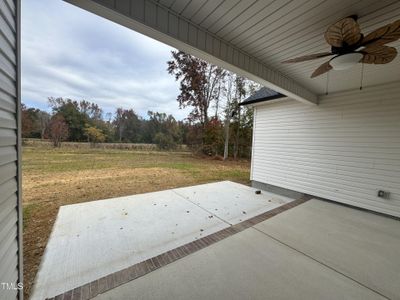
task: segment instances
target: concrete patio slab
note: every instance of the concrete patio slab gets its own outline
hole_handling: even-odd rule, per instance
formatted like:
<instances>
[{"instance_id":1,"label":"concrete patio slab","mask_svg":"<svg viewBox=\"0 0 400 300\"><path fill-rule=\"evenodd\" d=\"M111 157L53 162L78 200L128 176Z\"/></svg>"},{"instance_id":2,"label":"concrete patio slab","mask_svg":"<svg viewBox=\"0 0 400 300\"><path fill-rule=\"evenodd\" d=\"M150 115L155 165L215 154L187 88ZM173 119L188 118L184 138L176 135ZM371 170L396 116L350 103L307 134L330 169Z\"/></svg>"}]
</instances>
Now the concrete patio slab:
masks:
<instances>
[{"instance_id":1,"label":"concrete patio slab","mask_svg":"<svg viewBox=\"0 0 400 300\"><path fill-rule=\"evenodd\" d=\"M250 228L173 263L110 291L99 295L94 299L175 299L190 300L205 299L309 299L358 299L362 300L375 299L384 299L380 295L335 271L269 237L254 228Z\"/></svg>"},{"instance_id":2,"label":"concrete patio slab","mask_svg":"<svg viewBox=\"0 0 400 300\"><path fill-rule=\"evenodd\" d=\"M329 202L317 200L312 200L254 226L257 229L287 245L303 253L372 289L391 299L400 299L400 221L387 217Z\"/></svg>"},{"instance_id":3,"label":"concrete patio slab","mask_svg":"<svg viewBox=\"0 0 400 300\"><path fill-rule=\"evenodd\" d=\"M223 220L231 224L235 224L260 214L264 207L274 208L293 200L293 199L265 191L262 191L262 195L258 195L254 193L255 189L247 186L239 185L233 182L226 181L222 184L218 185L218 188L213 188L216 186L204 185L200 185L193 189L192 187L176 189L175 191L186 199L199 206L211 212Z\"/></svg>"},{"instance_id":4,"label":"concrete patio slab","mask_svg":"<svg viewBox=\"0 0 400 300\"><path fill-rule=\"evenodd\" d=\"M214 233L235 223L270 210L294 199L277 196L269 193L255 194L255 189L242 185L226 181L217 183L132 196L96 201L61 207L51 235L39 270L31 299L42 299L56 295L160 254L207 235Z\"/></svg>"}]
</instances>

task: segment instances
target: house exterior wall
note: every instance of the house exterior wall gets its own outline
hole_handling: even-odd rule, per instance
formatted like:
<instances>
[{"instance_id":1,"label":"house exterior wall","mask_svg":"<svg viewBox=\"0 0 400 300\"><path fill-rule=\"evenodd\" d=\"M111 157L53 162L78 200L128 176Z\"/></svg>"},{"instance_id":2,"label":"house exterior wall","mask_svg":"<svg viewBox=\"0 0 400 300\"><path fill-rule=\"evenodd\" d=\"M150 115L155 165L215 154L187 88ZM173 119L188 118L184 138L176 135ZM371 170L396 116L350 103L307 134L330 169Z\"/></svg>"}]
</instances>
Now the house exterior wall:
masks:
<instances>
[{"instance_id":1,"label":"house exterior wall","mask_svg":"<svg viewBox=\"0 0 400 300\"><path fill-rule=\"evenodd\" d=\"M20 83L19 67L20 55L19 20L20 4L19 0L6 0L0 2L0 299L22 299L22 295L17 288L17 282L22 281L22 249L21 244L22 238L20 181L19 155L20 151L20 126L18 125L20 117L19 87Z\"/></svg>"},{"instance_id":2,"label":"house exterior wall","mask_svg":"<svg viewBox=\"0 0 400 300\"><path fill-rule=\"evenodd\" d=\"M394 83L361 90L346 92L323 96L318 106L309 106L290 99L255 106L255 119L251 176L252 181L264 183L388 214L400 217L400 84ZM390 192L389 200L377 197L378 189Z\"/></svg>"}]
</instances>

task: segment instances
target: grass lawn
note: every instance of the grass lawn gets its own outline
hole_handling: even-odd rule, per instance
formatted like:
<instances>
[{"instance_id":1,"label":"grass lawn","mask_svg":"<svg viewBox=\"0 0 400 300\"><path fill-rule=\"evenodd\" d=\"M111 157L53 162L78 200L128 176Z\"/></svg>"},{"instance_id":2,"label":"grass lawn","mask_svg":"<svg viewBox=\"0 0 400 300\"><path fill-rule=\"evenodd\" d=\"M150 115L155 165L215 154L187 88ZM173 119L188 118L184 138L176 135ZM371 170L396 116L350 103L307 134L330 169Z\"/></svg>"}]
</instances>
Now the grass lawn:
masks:
<instances>
[{"instance_id":1,"label":"grass lawn","mask_svg":"<svg viewBox=\"0 0 400 300\"><path fill-rule=\"evenodd\" d=\"M250 163L246 161L229 161L225 162L197 157L188 152L152 152L125 150L82 149L49 149L41 147L24 147L23 152L23 186L24 220L24 286L25 296L29 295L44 250L59 207L64 205L122 196L149 192L222 180L228 180L248 184Z\"/></svg>"}]
</instances>

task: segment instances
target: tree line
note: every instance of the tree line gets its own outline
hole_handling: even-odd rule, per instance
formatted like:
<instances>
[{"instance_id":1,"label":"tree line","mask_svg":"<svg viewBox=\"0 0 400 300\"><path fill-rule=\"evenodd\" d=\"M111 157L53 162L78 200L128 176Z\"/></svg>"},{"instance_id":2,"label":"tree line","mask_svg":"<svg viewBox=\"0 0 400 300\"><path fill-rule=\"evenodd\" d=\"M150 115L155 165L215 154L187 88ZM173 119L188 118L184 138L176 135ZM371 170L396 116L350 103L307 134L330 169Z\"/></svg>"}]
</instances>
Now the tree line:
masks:
<instances>
[{"instance_id":1,"label":"tree line","mask_svg":"<svg viewBox=\"0 0 400 300\"><path fill-rule=\"evenodd\" d=\"M191 111L185 120L179 121L172 116L165 113L149 111L145 117L139 116L133 108L119 108L113 113L105 113L101 107L94 102L57 97L47 98L51 113L35 108L29 108L22 104L22 137L27 138L50 139L57 148L63 141L88 142L94 146L98 143L106 142L135 143L146 143L157 144L160 149L167 150L174 149L181 144L186 144L194 151L210 155L216 155L226 158L230 155L234 157L249 157L251 148L252 124L253 119L252 110L238 105L241 101L255 91L260 86L253 82L183 52L173 51L171 60L167 62L168 66L167 70L180 84L180 94L176 97L180 108L190 107Z\"/></svg>"},{"instance_id":2,"label":"tree line","mask_svg":"<svg viewBox=\"0 0 400 300\"><path fill-rule=\"evenodd\" d=\"M53 141L54 146L59 147L62 141L81 142L89 142L94 146L98 143L113 143L117 142L126 143L153 143L158 145L162 149L171 149L175 148L180 144L184 143L184 136L185 126L184 122L175 120L174 116L163 113L149 111L146 118L142 118L132 109L118 108L114 114L104 114L103 110L98 104L84 100L79 101L66 98L54 98L52 97L48 99L48 103L51 109L51 114L36 108L29 108L22 104L22 138L32 138L49 139Z\"/></svg>"}]
</instances>

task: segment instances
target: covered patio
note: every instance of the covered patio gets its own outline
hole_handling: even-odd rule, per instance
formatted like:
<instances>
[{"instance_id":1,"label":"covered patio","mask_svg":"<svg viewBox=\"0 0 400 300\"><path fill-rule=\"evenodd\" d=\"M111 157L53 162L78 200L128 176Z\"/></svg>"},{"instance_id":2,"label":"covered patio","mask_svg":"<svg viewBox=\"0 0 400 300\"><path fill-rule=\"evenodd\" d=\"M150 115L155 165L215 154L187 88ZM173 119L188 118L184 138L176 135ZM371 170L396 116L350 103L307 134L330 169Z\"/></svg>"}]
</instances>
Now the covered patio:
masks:
<instances>
[{"instance_id":1,"label":"covered patio","mask_svg":"<svg viewBox=\"0 0 400 300\"><path fill-rule=\"evenodd\" d=\"M400 222L396 219L306 196L295 199L264 191L259 194L257 189L226 181L221 182L139 195L65 206L60 211L46 250L37 278L32 299L44 299L58 296L67 299L128 299L133 296L138 299L262 299L267 296L274 299L339 299L399 299L400 289L400 265L395 263L400 247Z\"/></svg>"},{"instance_id":2,"label":"covered patio","mask_svg":"<svg viewBox=\"0 0 400 300\"><path fill-rule=\"evenodd\" d=\"M32 299L42 299L62 293L132 266L184 245L224 230L250 219L292 202L294 199L267 192L256 194L256 189L228 181L208 184L112 199L102 200L79 204L63 206L60 210L51 235L37 276Z\"/></svg>"},{"instance_id":3,"label":"covered patio","mask_svg":"<svg viewBox=\"0 0 400 300\"><path fill-rule=\"evenodd\" d=\"M400 121L400 59L398 55L400 27L400 2L396 0L264 0L65 0L79 7L257 82L283 95L255 110L259 118L254 130L258 134L254 141L251 177L253 185L263 189L262 194L255 194L255 189L228 182L64 207L58 217L39 272L32 298L81 299L99 298L108 299L266 299L400 299ZM0 135L0 224L0 282L16 285L23 282L22 233L21 159L20 0L6 0L0 7L1 64ZM337 57L365 52L364 36L379 36L380 55L369 63L365 53L345 71L335 71L325 55L295 63L282 64L283 61L320 52L337 51L335 44L324 38L327 27L350 17L357 40L342 53L327 53ZM3 291L5 299L24 298L20 289ZM282 197L275 193L285 190L294 197ZM314 78L309 77L322 66L322 74ZM340 42L346 42L339 25Z\"/></svg>"},{"instance_id":4,"label":"covered patio","mask_svg":"<svg viewBox=\"0 0 400 300\"><path fill-rule=\"evenodd\" d=\"M66 207L61 210L39 272L33 299L46 297L124 299L134 296L140 299L349 299L400 299L400 267L398 255L400 249L399 196L400 172L399 99L400 61L396 54L400 6L399 1L252 1L116 0L66 0L77 6L253 80L275 91L280 96L267 103L255 103L251 180L253 185L263 190L260 195L255 193L256 189L226 182ZM380 46L388 43L391 49L387 65L366 57L370 50L363 44L364 36L388 24L394 24ZM327 56L336 58L348 54L357 56L347 71L336 71ZM331 30L331 39L324 35L333 23L340 31ZM303 58L296 64L282 62L299 56ZM352 30L343 33L347 22L352 23ZM376 35L385 36L386 28ZM365 50L367 54L354 53Z\"/></svg>"}]
</instances>

